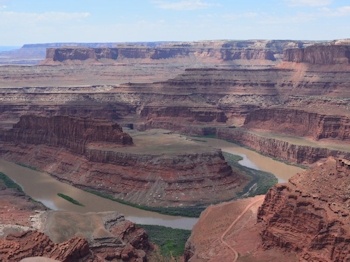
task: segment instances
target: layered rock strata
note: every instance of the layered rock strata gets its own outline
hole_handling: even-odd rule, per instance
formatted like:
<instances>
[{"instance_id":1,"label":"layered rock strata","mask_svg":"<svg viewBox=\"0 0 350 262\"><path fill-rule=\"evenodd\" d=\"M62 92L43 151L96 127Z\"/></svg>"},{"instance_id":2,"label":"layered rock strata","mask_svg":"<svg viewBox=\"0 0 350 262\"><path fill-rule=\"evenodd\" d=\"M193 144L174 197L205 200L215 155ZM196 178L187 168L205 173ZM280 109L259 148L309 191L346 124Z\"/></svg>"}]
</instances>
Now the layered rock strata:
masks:
<instances>
[{"instance_id":1,"label":"layered rock strata","mask_svg":"<svg viewBox=\"0 0 350 262\"><path fill-rule=\"evenodd\" d=\"M133 124L141 129L156 128L160 127L185 132L193 130L202 125L208 128L215 126L241 126L310 137L316 140L329 139L348 142L350 113L349 102L349 65L338 61L346 57L347 45L331 44L324 46L316 46L299 49L306 46L300 43L291 45L279 42L263 43L258 41L228 42L215 43L216 48L228 50L239 48L259 50L259 46L279 52L287 47L299 48L298 51L286 51L284 64L274 68L249 70L245 69L200 68L188 69L183 73L169 80L148 84L130 83L121 85L80 87L74 86L63 88L61 92L59 87L41 88L4 88L0 100L4 103L0 106L2 126L9 128L22 114L35 113L45 116L68 114L93 117L100 116L106 119ZM315 64L311 58L294 60L288 54L306 52L318 57L315 61L322 64ZM3 81L13 82L17 78L13 70L4 70ZM41 79L42 74L37 75L24 70L27 83L31 79ZM103 81L105 74L113 75L106 66L101 74L92 75ZM195 46L190 44L167 47L184 50ZM202 43L195 47L208 48L207 44ZM80 71L78 70L73 74L75 79ZM141 50L148 47L134 47ZM37 69L47 71L47 67ZM70 72L60 68L65 74Z\"/></svg>"},{"instance_id":2,"label":"layered rock strata","mask_svg":"<svg viewBox=\"0 0 350 262\"><path fill-rule=\"evenodd\" d=\"M257 40L251 40L249 41L209 41L177 43L162 43L151 45L118 45L112 46L76 45L57 46L53 48L47 45L46 60L40 64L49 64L53 62L80 61L101 61L104 59L119 61L123 61L126 59L136 59L142 62L169 59L173 61L180 59L184 59L191 63L195 60L198 64L203 62L212 63L215 61L225 62L237 60L241 61L254 60L262 62L265 60L274 61L279 60L283 50L287 47L301 47L308 46L313 43L309 41L279 41Z\"/></svg>"},{"instance_id":3,"label":"layered rock strata","mask_svg":"<svg viewBox=\"0 0 350 262\"><path fill-rule=\"evenodd\" d=\"M253 149L261 153L287 161L291 163L301 164L305 164L307 165L312 164L323 158L327 158L329 156L339 156L349 153L346 151L338 150L321 147L316 147L296 144L278 139L273 138L269 138L252 133L247 130L237 128L236 129L221 128L217 130L216 134L218 138L223 139L229 140L243 145Z\"/></svg>"},{"instance_id":4,"label":"layered rock strata","mask_svg":"<svg viewBox=\"0 0 350 262\"><path fill-rule=\"evenodd\" d=\"M303 137L311 137L315 140L324 139L326 138L340 140L350 140L350 117L339 115L327 115L314 112L308 112L303 110L279 108L269 109L262 109L256 110L248 114L244 123L244 127L249 128L256 128L270 131L285 134Z\"/></svg>"},{"instance_id":5,"label":"layered rock strata","mask_svg":"<svg viewBox=\"0 0 350 262\"><path fill-rule=\"evenodd\" d=\"M128 134L123 132L121 127L117 124L114 124L110 122L79 118L74 118L67 116L55 116L50 118L27 115L21 117L19 122L15 124L10 132L4 132L1 137L1 141L6 141L14 143L32 144L36 145L43 144L56 147L63 147L75 153L84 154L88 143L99 143L103 142L112 143L116 146L123 146L132 145L132 138Z\"/></svg>"},{"instance_id":6,"label":"layered rock strata","mask_svg":"<svg viewBox=\"0 0 350 262\"><path fill-rule=\"evenodd\" d=\"M288 49L284 50L284 55L283 59L284 61L300 63L318 64L322 65L337 64L350 64L350 45L315 45L304 48L292 49Z\"/></svg>"},{"instance_id":7,"label":"layered rock strata","mask_svg":"<svg viewBox=\"0 0 350 262\"><path fill-rule=\"evenodd\" d=\"M277 247L286 251L297 253L300 260L307 261L346 261L350 259L349 253L350 253L349 247L350 235L348 230L349 226L349 208L350 198L347 181L350 174L349 161L341 159L331 159L324 164L303 173L298 174L289 180L289 183L277 185L268 191L263 204L260 208L258 214L258 220L264 227L261 234L264 249Z\"/></svg>"}]
</instances>

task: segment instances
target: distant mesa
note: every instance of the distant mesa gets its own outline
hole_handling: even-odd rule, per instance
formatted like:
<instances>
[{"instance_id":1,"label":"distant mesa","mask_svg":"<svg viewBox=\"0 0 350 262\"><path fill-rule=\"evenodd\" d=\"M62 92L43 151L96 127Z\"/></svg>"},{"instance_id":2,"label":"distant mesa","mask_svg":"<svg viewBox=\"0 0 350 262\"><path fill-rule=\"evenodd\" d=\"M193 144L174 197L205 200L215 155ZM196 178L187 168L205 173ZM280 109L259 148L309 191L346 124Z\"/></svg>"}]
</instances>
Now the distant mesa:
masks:
<instances>
[{"instance_id":1,"label":"distant mesa","mask_svg":"<svg viewBox=\"0 0 350 262\"><path fill-rule=\"evenodd\" d=\"M238 60L253 60L278 62L283 51L287 47L301 47L310 45L311 42L291 41L279 41L257 40L249 41L211 41L167 43L163 43L159 45L131 45L99 46L93 45L85 46L79 45L67 46L47 46L46 59L39 64L44 65L48 65L59 62L78 61L85 61L107 63L106 59L121 62L127 59L137 59L147 61L155 61L167 59L183 60L193 61L205 63L216 61L226 62Z\"/></svg>"}]
</instances>

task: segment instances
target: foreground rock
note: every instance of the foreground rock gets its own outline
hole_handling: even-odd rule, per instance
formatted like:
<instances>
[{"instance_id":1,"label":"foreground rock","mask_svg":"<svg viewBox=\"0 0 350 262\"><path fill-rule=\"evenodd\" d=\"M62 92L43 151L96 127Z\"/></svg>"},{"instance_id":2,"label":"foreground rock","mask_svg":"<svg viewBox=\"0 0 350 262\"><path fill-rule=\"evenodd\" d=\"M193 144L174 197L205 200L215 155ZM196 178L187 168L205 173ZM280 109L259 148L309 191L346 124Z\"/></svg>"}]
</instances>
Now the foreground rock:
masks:
<instances>
[{"instance_id":1,"label":"foreground rock","mask_svg":"<svg viewBox=\"0 0 350 262\"><path fill-rule=\"evenodd\" d=\"M292 254L287 254L275 249L267 251L261 250L261 238L259 234L261 226L256 224L256 217L259 205L263 202L263 196L257 196L257 197L228 202L209 207L202 213L198 222L194 227L191 235L186 244L185 256L185 261L194 262L217 261L236 261L237 257L239 261L257 261L268 262L272 261L276 262L280 261L284 261L288 262L297 261ZM240 255L238 257L235 252Z\"/></svg>"},{"instance_id":2,"label":"foreground rock","mask_svg":"<svg viewBox=\"0 0 350 262\"><path fill-rule=\"evenodd\" d=\"M350 199L348 182L350 173L349 165L349 161L341 159L330 159L325 164L303 173L298 174L291 178L287 184L281 184L274 187L267 193L265 200L258 213L258 220L263 227L262 234L262 241L264 249L275 248L290 252L295 252L301 260L310 261L348 261L350 258L350 251L349 247L350 235L348 229L350 225L349 217L350 213L349 208Z\"/></svg>"},{"instance_id":3,"label":"foreground rock","mask_svg":"<svg viewBox=\"0 0 350 262\"><path fill-rule=\"evenodd\" d=\"M307 171L298 174L291 178L288 183L279 184L270 189L265 197L261 196L229 202L207 208L201 215L199 222L194 226L191 236L186 244L185 261L193 261L312 261L332 262L349 261L350 257L349 243L350 237L348 229L350 225L349 217L350 213L349 208L350 199L349 190L350 160L329 158L326 162Z\"/></svg>"},{"instance_id":4,"label":"foreground rock","mask_svg":"<svg viewBox=\"0 0 350 262\"><path fill-rule=\"evenodd\" d=\"M1 197L0 222L0 261L20 261L21 259L33 257L42 257L51 258L55 260L71 262L80 261L147 261L147 255L152 253L153 246L148 240L148 236L142 228L136 227L134 223L125 219L123 215L117 212L86 213L82 214L73 212L47 211L42 205L34 201L19 190L14 188L9 188L1 183L0 190ZM33 259L31 261L37 261Z\"/></svg>"},{"instance_id":5,"label":"foreground rock","mask_svg":"<svg viewBox=\"0 0 350 262\"><path fill-rule=\"evenodd\" d=\"M20 233L15 235L9 235L5 238L0 240L0 261L18 261L28 257L41 256L64 262L85 261L98 261L97 257L90 253L89 246L86 240L81 238L73 238L64 243L56 244L49 239L45 234L34 231L29 231L24 233Z\"/></svg>"}]
</instances>

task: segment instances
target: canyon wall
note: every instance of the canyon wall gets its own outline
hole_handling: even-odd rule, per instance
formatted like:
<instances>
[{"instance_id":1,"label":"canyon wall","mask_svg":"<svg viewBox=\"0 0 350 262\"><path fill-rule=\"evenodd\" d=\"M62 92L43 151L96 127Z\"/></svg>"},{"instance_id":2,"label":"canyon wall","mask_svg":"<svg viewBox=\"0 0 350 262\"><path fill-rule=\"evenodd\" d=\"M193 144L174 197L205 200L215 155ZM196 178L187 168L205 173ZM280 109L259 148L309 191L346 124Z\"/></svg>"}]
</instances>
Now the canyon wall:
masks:
<instances>
[{"instance_id":1,"label":"canyon wall","mask_svg":"<svg viewBox=\"0 0 350 262\"><path fill-rule=\"evenodd\" d=\"M16 143L33 144L37 145L42 144L58 147L63 147L76 153L83 154L86 149L86 144L94 142L108 142L123 146L132 145L132 138L126 133L124 133L119 125L104 121L93 120L85 118L74 118L66 116L42 117L27 115L21 117L19 122L13 126L11 132L6 132L2 133L1 138L4 141Z\"/></svg>"},{"instance_id":2,"label":"canyon wall","mask_svg":"<svg viewBox=\"0 0 350 262\"><path fill-rule=\"evenodd\" d=\"M324 65L339 64L350 64L350 45L314 45L304 48L292 49L288 49L284 50L283 55L283 60L289 62L304 63Z\"/></svg>"},{"instance_id":3,"label":"canyon wall","mask_svg":"<svg viewBox=\"0 0 350 262\"><path fill-rule=\"evenodd\" d=\"M253 149L260 153L265 154L271 157L275 157L280 159L291 163L302 164L310 164L314 163L323 158L327 158L329 156L339 156L347 154L347 152L339 150L334 150L326 148L294 144L289 142L277 139L264 137L253 133L251 133L247 130L237 129L231 129L219 128L216 134L218 138L232 141L243 145Z\"/></svg>"},{"instance_id":4,"label":"canyon wall","mask_svg":"<svg viewBox=\"0 0 350 262\"><path fill-rule=\"evenodd\" d=\"M255 128L267 130L273 132L303 137L311 137L316 140L327 138L342 140L350 140L350 118L346 116L336 115L326 115L314 112L308 112L303 110L280 108L269 108L267 109L259 109L251 112L245 117L244 127L249 128Z\"/></svg>"},{"instance_id":5,"label":"canyon wall","mask_svg":"<svg viewBox=\"0 0 350 262\"><path fill-rule=\"evenodd\" d=\"M350 173L347 160L345 165L342 159L331 159L323 165L296 175L289 180L289 183L277 185L269 190L266 196L263 204L260 208L258 214L258 222L262 224L263 228L261 235L264 249L276 247L289 252L294 252L298 255L299 260L308 261L320 261L324 262L333 261L337 262L350 260L350 251L348 243L350 242L349 225L349 208L350 198L348 185L346 182L349 178Z\"/></svg>"}]
</instances>

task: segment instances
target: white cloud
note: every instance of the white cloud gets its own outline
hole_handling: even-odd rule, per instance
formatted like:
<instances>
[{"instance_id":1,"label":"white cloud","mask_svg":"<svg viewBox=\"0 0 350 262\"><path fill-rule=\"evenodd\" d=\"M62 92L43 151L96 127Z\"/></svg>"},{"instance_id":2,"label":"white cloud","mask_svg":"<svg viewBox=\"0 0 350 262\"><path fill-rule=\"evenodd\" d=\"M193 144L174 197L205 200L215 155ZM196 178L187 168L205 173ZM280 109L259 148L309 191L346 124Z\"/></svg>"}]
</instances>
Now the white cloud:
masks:
<instances>
[{"instance_id":1,"label":"white cloud","mask_svg":"<svg viewBox=\"0 0 350 262\"><path fill-rule=\"evenodd\" d=\"M2 5L1 7L0 5L0 10L3 10L7 8L7 6L6 5Z\"/></svg>"},{"instance_id":2,"label":"white cloud","mask_svg":"<svg viewBox=\"0 0 350 262\"><path fill-rule=\"evenodd\" d=\"M155 4L157 8L163 9L182 10L190 10L203 9L210 8L208 7L215 5L205 2L200 1L202 0L184 0L176 2L172 2L161 0L155 0L151 2Z\"/></svg>"},{"instance_id":3,"label":"white cloud","mask_svg":"<svg viewBox=\"0 0 350 262\"><path fill-rule=\"evenodd\" d=\"M333 0L286 0L287 4L290 6L326 6L331 4Z\"/></svg>"}]
</instances>

